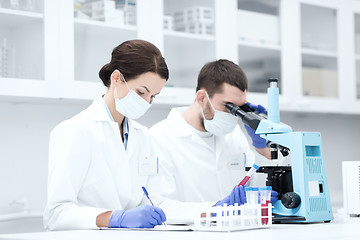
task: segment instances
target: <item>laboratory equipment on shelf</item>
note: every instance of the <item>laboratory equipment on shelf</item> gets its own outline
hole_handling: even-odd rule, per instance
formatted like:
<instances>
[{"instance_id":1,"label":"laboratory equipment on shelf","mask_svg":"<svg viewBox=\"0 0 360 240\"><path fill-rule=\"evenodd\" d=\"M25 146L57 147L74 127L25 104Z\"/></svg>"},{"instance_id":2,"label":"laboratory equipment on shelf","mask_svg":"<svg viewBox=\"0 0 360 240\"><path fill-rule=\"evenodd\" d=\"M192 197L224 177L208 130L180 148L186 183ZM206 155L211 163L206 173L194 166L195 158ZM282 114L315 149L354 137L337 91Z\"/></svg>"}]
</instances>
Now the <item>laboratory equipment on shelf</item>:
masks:
<instances>
[{"instance_id":1,"label":"laboratory equipment on shelf","mask_svg":"<svg viewBox=\"0 0 360 240\"><path fill-rule=\"evenodd\" d=\"M0 66L0 77L9 77L9 51L8 42L6 38L4 38L2 42L1 51L0 50L1 55ZM13 60L14 62L14 57Z\"/></svg>"},{"instance_id":2,"label":"laboratory equipment on shelf","mask_svg":"<svg viewBox=\"0 0 360 240\"><path fill-rule=\"evenodd\" d=\"M239 186L243 186L248 182L251 177L256 171L257 170L259 169L259 166L255 164L253 164L253 165L247 173L243 179L238 185Z\"/></svg>"},{"instance_id":3,"label":"laboratory equipment on shelf","mask_svg":"<svg viewBox=\"0 0 360 240\"><path fill-rule=\"evenodd\" d=\"M330 222L333 218L330 196L322 147L321 134L318 132L293 132L290 126L280 122L278 79L269 79L268 98L268 117L260 116L256 111L245 111L240 107L230 103L226 104L226 109L232 114L241 118L244 123L253 129L271 144L272 152L276 152L271 154L272 160L277 160L277 154L278 150L285 157L290 157L291 161L291 166L287 165L282 165L275 162L275 166L263 166L259 168L258 172L263 172L267 174L266 186L272 186L273 190L279 193L279 199L274 205L274 222Z\"/></svg>"}]
</instances>

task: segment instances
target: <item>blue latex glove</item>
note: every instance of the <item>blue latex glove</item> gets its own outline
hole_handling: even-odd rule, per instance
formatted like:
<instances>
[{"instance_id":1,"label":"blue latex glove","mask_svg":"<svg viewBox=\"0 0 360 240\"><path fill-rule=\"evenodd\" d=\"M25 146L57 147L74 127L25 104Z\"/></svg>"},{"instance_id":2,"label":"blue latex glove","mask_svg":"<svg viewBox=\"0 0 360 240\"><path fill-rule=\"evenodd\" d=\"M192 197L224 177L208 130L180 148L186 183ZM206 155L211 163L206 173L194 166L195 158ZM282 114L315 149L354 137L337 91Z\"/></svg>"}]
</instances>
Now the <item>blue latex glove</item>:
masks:
<instances>
[{"instance_id":1,"label":"blue latex glove","mask_svg":"<svg viewBox=\"0 0 360 240\"><path fill-rule=\"evenodd\" d=\"M271 193L271 202L272 204L276 202L278 199L278 192L272 190Z\"/></svg>"},{"instance_id":2,"label":"blue latex glove","mask_svg":"<svg viewBox=\"0 0 360 240\"><path fill-rule=\"evenodd\" d=\"M230 194L222 200L218 201L214 206L219 206L219 205L223 206L224 204L227 205L234 205L234 203L238 203L238 205L242 205L242 204L246 203L246 194L244 188L244 186L235 186Z\"/></svg>"},{"instance_id":3,"label":"blue latex glove","mask_svg":"<svg viewBox=\"0 0 360 240\"><path fill-rule=\"evenodd\" d=\"M147 205L145 205L129 210L117 210L113 211L112 215L109 222L109 227L112 228L152 228L156 225L160 225L166 221L166 217L163 211L159 207Z\"/></svg>"},{"instance_id":4,"label":"blue latex glove","mask_svg":"<svg viewBox=\"0 0 360 240\"><path fill-rule=\"evenodd\" d=\"M266 146L266 140L262 138L261 138L259 134L255 134L255 130L253 129L252 129L246 125L245 124L245 128L248 134L252 139L252 143L255 148L265 148ZM267 110L261 105L254 105L248 102L249 107L255 110L256 112L266 114L267 116Z\"/></svg>"},{"instance_id":5,"label":"blue latex glove","mask_svg":"<svg viewBox=\"0 0 360 240\"><path fill-rule=\"evenodd\" d=\"M261 105L255 105L249 102L247 103L249 107L255 110L256 112L265 114L266 116L268 113L266 109L266 108Z\"/></svg>"}]
</instances>

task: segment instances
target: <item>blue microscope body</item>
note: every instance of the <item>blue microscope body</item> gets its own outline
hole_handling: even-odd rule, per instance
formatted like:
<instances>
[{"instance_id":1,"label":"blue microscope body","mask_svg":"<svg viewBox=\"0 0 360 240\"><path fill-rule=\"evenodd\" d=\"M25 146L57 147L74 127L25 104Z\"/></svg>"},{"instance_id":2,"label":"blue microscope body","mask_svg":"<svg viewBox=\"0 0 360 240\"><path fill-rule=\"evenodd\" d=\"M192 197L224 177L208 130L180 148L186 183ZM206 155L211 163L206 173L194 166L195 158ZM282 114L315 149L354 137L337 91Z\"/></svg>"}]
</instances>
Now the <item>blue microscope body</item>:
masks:
<instances>
[{"instance_id":1,"label":"blue microscope body","mask_svg":"<svg viewBox=\"0 0 360 240\"><path fill-rule=\"evenodd\" d=\"M247 114L240 116L242 113L237 112L228 110L235 115L242 117L243 122L256 130L256 133L269 142L272 153L272 158L276 158L280 148L284 156L290 154L291 166L263 166L258 170L268 174L266 185L272 186L275 191L279 192L279 199L274 205L273 213L275 222L330 222L333 218L330 196L322 147L321 134L318 132L293 132L290 126L280 122L279 101L279 90L277 86L277 79L269 79L270 85L268 89L268 118L263 118L256 124L250 124L254 121L248 119Z\"/></svg>"}]
</instances>

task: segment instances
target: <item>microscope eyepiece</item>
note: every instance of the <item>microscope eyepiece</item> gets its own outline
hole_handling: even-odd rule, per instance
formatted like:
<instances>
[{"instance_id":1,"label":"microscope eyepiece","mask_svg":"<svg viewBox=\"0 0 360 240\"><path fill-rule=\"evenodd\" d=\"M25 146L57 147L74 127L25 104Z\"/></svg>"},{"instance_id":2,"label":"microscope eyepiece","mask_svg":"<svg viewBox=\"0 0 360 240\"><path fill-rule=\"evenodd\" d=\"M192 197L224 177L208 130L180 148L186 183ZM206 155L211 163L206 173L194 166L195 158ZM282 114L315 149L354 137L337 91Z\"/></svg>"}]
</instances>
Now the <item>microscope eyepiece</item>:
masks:
<instances>
[{"instance_id":1,"label":"microscope eyepiece","mask_svg":"<svg viewBox=\"0 0 360 240\"><path fill-rule=\"evenodd\" d=\"M250 108L250 112L244 111L242 108L231 103L227 103L226 106L227 111L228 111L235 116L240 117L243 122L248 126L253 129L256 130L261 120L265 118L260 115L251 110L252 109L248 106L246 107Z\"/></svg>"},{"instance_id":2,"label":"microscope eyepiece","mask_svg":"<svg viewBox=\"0 0 360 240\"><path fill-rule=\"evenodd\" d=\"M278 79L276 78L272 78L268 79L268 81L269 83L274 82L278 83Z\"/></svg>"},{"instance_id":3,"label":"microscope eyepiece","mask_svg":"<svg viewBox=\"0 0 360 240\"><path fill-rule=\"evenodd\" d=\"M269 85L270 83L270 88L277 88L278 86L278 79L274 78L270 78L269 80L268 78Z\"/></svg>"}]
</instances>

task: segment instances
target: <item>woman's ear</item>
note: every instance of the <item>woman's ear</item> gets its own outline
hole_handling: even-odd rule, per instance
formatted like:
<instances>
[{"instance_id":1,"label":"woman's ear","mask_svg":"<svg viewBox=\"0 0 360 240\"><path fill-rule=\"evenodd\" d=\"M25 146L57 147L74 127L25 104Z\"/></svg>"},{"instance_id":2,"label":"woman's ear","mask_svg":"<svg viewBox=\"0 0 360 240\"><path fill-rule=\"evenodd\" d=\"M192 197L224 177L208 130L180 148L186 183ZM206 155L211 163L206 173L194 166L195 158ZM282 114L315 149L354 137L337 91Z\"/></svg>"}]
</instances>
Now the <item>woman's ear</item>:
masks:
<instances>
[{"instance_id":1,"label":"woman's ear","mask_svg":"<svg viewBox=\"0 0 360 240\"><path fill-rule=\"evenodd\" d=\"M122 79L120 71L117 69L115 69L110 76L111 83L113 86L117 86L119 83L123 81L123 79Z\"/></svg>"}]
</instances>

